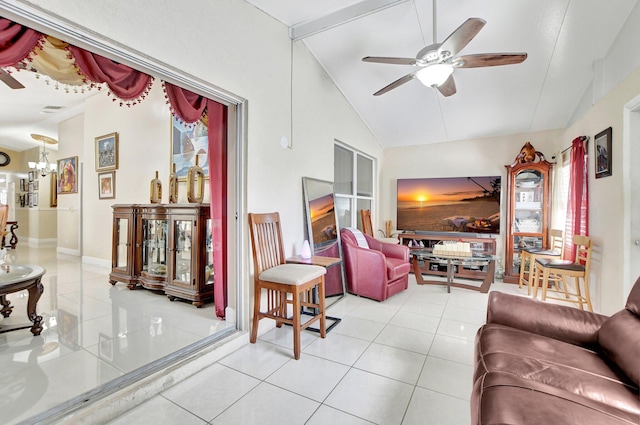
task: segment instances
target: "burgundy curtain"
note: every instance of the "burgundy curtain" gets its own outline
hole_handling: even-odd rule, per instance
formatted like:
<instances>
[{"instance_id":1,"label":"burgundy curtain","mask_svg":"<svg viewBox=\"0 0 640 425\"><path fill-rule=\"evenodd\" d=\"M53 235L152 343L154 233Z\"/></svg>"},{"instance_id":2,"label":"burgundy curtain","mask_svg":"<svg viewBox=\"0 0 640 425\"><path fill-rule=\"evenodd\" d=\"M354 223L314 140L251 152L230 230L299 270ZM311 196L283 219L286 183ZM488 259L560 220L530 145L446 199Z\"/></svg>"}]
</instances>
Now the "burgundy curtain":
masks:
<instances>
[{"instance_id":1,"label":"burgundy curtain","mask_svg":"<svg viewBox=\"0 0 640 425\"><path fill-rule=\"evenodd\" d=\"M25 59L28 55L37 45L43 36L43 34L29 28L23 26L4 18L0 18L0 67L12 66Z\"/></svg>"},{"instance_id":2,"label":"burgundy curtain","mask_svg":"<svg viewBox=\"0 0 640 425\"><path fill-rule=\"evenodd\" d=\"M565 231L565 249L564 258L571 261L575 261L576 252L572 239L574 235L588 235L588 168L585 143L586 145L587 136L581 136L573 139L571 150L569 190Z\"/></svg>"},{"instance_id":3,"label":"burgundy curtain","mask_svg":"<svg viewBox=\"0 0 640 425\"><path fill-rule=\"evenodd\" d=\"M210 188L210 204L212 228L212 239L214 274L214 299L216 315L222 319L225 315L225 309L227 305L227 275L226 266L227 256L225 248L227 235L226 228L227 219L226 212L226 129L226 106L164 81L164 89L173 110L177 117L188 123L196 122L207 110L208 124L208 153Z\"/></svg>"},{"instance_id":4,"label":"burgundy curtain","mask_svg":"<svg viewBox=\"0 0 640 425\"><path fill-rule=\"evenodd\" d=\"M119 98L126 101L130 101L134 100L133 104L135 104L137 99L143 99L147 93L153 80L151 76L104 57L74 46L69 46L69 49L82 73L86 76L88 80L98 83L106 83L113 94Z\"/></svg>"}]
</instances>

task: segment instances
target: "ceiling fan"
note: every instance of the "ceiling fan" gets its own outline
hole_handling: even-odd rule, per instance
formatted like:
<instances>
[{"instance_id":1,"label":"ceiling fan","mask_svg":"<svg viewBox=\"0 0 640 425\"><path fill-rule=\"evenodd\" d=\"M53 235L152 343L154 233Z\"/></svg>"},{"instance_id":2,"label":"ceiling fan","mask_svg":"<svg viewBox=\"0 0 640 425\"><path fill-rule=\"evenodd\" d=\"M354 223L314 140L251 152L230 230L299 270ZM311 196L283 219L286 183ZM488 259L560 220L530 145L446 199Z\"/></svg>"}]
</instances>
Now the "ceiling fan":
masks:
<instances>
[{"instance_id":1,"label":"ceiling fan","mask_svg":"<svg viewBox=\"0 0 640 425\"><path fill-rule=\"evenodd\" d=\"M13 77L6 71L4 69L0 69L0 81L4 82L4 83L12 89L19 89L26 88L20 82Z\"/></svg>"},{"instance_id":2,"label":"ceiling fan","mask_svg":"<svg viewBox=\"0 0 640 425\"><path fill-rule=\"evenodd\" d=\"M441 43L435 43L420 50L415 58L380 57L368 56L363 58L363 62L370 62L391 64L410 65L420 67L420 69L404 76L393 82L376 92L373 96L378 96L398 87L416 78L420 80L423 84L437 89L443 96L447 97L456 93L456 88L452 73L455 68L475 68L522 63L527 57L527 53L499 53L475 54L460 56L456 56L478 33L487 22L479 18L469 18L452 33ZM434 42L435 38L435 21L434 23Z\"/></svg>"}]
</instances>

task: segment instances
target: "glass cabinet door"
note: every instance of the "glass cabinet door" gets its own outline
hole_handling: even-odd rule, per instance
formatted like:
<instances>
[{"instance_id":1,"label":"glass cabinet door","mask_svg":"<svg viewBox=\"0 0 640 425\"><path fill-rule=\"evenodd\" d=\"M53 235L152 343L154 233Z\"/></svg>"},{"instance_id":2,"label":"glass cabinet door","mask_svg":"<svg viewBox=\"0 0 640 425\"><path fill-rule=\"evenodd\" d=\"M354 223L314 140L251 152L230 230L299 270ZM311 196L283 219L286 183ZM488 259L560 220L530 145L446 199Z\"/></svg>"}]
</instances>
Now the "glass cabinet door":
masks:
<instances>
[{"instance_id":1,"label":"glass cabinet door","mask_svg":"<svg viewBox=\"0 0 640 425\"><path fill-rule=\"evenodd\" d=\"M213 254L212 227L211 219L206 219L206 234L205 238L206 248L205 284L206 285L210 285L214 283L214 277Z\"/></svg>"},{"instance_id":2,"label":"glass cabinet door","mask_svg":"<svg viewBox=\"0 0 640 425\"><path fill-rule=\"evenodd\" d=\"M168 245L167 234L167 219L142 219L143 242L142 251L142 271L152 275L165 276L167 271L167 249Z\"/></svg>"},{"instance_id":3,"label":"glass cabinet door","mask_svg":"<svg viewBox=\"0 0 640 425\"><path fill-rule=\"evenodd\" d=\"M180 219L174 221L174 241L175 245L174 250L174 266L172 280L190 283L192 279L191 275L192 251L193 229L193 220L178 220Z\"/></svg>"},{"instance_id":4,"label":"glass cabinet door","mask_svg":"<svg viewBox=\"0 0 640 425\"><path fill-rule=\"evenodd\" d=\"M117 218L115 219L116 223L116 252L115 267L119 268L126 269L128 265L128 255L129 223L129 218Z\"/></svg>"},{"instance_id":5,"label":"glass cabinet door","mask_svg":"<svg viewBox=\"0 0 640 425\"><path fill-rule=\"evenodd\" d=\"M514 210L513 233L519 233L535 234L542 233L543 219L544 195L544 176L539 170L525 170L519 172L515 177L514 203L515 207Z\"/></svg>"}]
</instances>

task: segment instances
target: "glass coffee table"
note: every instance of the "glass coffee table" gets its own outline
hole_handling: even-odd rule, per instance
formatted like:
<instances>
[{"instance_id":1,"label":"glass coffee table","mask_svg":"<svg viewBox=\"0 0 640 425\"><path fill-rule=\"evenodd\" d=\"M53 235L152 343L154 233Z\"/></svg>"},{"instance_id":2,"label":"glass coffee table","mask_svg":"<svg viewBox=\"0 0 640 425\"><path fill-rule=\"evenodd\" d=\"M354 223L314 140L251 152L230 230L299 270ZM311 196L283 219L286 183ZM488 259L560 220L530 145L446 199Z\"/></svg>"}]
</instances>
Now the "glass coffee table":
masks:
<instances>
[{"instance_id":1,"label":"glass coffee table","mask_svg":"<svg viewBox=\"0 0 640 425\"><path fill-rule=\"evenodd\" d=\"M6 297L7 294L13 293L24 290L28 290L27 315L32 324L26 324L0 325L0 334L14 330L30 328L33 335L40 335L42 328L42 316L38 316L36 312L36 306L39 299L43 292L43 286L41 282L42 277L46 271L43 267L32 265L14 265L4 264L0 266L0 303L2 307L0 313L4 318L9 317L13 310L13 307Z\"/></svg>"},{"instance_id":2,"label":"glass coffee table","mask_svg":"<svg viewBox=\"0 0 640 425\"><path fill-rule=\"evenodd\" d=\"M457 287L479 291L482 293L487 293L494 278L495 266L495 257L491 255L475 254L473 256L437 255L433 253L432 249L418 249L416 250L411 250L413 269L417 284L429 284L446 285L448 294L452 287ZM454 266L465 267L486 267L486 273L479 274L478 280L482 280L482 283L478 286L454 281ZM424 280L420 268L420 261L427 261L431 264L437 264L446 265L446 281L432 280Z\"/></svg>"}]
</instances>

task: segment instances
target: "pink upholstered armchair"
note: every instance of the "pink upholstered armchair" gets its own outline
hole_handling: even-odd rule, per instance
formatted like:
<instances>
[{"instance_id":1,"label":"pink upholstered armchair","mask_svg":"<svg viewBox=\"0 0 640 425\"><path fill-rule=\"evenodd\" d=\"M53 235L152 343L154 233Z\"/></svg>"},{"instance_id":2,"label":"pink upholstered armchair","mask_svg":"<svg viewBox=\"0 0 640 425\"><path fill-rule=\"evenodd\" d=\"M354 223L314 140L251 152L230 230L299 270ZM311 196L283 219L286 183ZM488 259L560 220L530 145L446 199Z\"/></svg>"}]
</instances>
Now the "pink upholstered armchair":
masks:
<instances>
[{"instance_id":1,"label":"pink upholstered armchair","mask_svg":"<svg viewBox=\"0 0 640 425\"><path fill-rule=\"evenodd\" d=\"M341 230L341 238L347 282L347 288L350 293L377 300L382 301L408 288L408 274L410 270L409 255L409 248L402 245L384 243L364 234L357 229L345 228Z\"/></svg>"}]
</instances>

